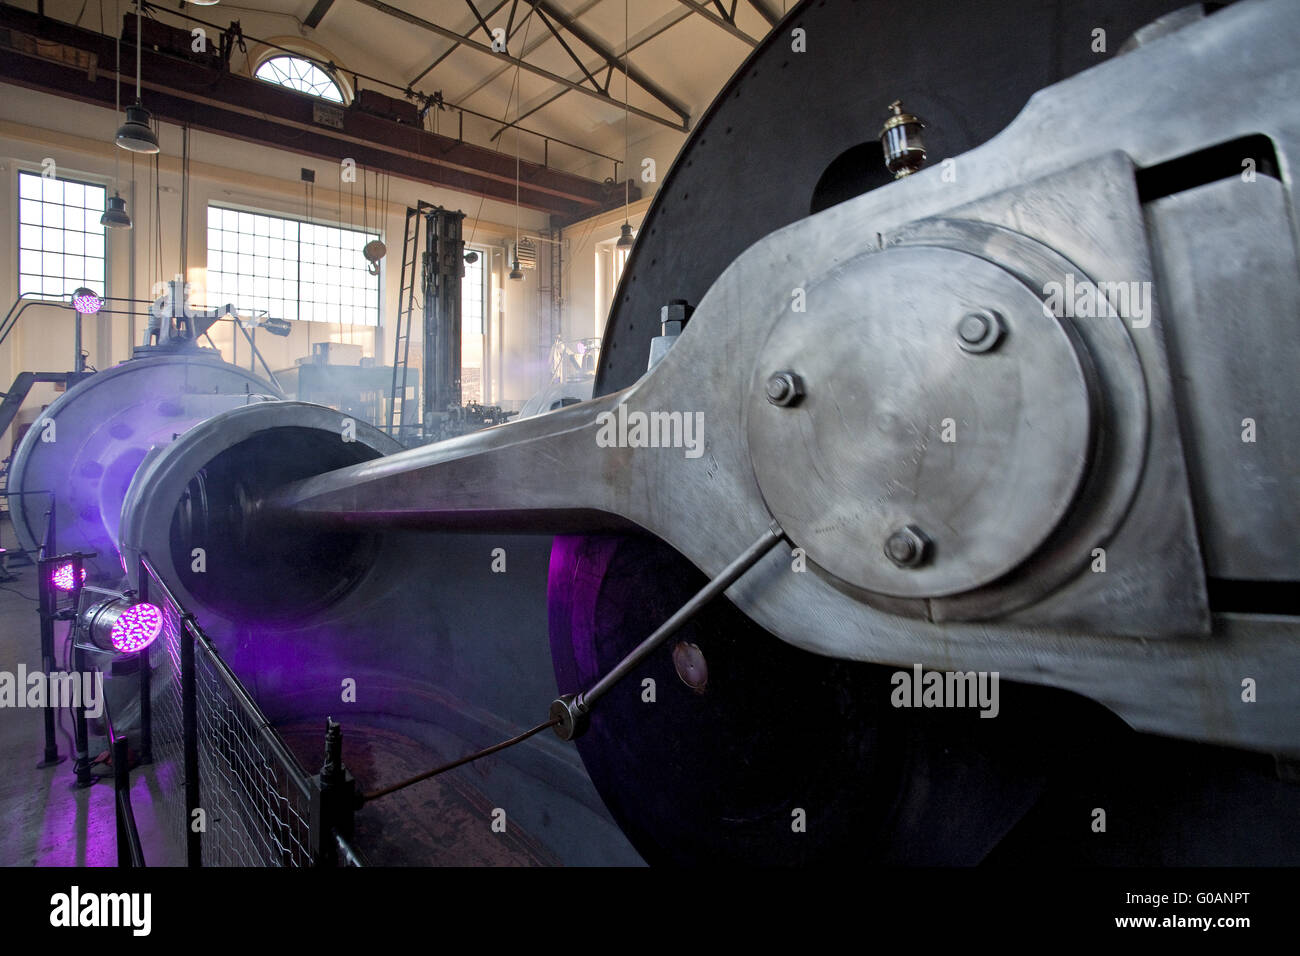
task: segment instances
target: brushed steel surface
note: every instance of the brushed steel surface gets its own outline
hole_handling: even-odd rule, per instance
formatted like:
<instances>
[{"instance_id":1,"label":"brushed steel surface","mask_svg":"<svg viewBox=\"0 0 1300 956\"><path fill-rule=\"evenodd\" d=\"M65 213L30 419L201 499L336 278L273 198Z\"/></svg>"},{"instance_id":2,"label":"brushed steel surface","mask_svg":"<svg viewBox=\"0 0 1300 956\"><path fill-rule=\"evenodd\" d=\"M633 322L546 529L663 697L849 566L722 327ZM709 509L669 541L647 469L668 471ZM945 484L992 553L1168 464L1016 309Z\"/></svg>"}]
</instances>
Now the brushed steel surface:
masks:
<instances>
[{"instance_id":1,"label":"brushed steel surface","mask_svg":"<svg viewBox=\"0 0 1300 956\"><path fill-rule=\"evenodd\" d=\"M1040 294L984 258L938 247L912 246L871 253L844 264L807 288L811 311L781 317L761 351L748 404L747 439L765 504L791 538L820 566L853 586L898 597L937 597L973 589L1007 574L1037 549L1066 513L1083 478L1092 440L1088 383L1070 337L1044 309ZM962 349L953 329L963 316L981 308L1002 315L1008 334L998 351L975 355ZM930 558L916 567L899 567L882 547L892 532L911 523L919 526L932 542ZM762 386L772 370L796 368L807 392L796 408L772 406Z\"/></svg>"},{"instance_id":2,"label":"brushed steel surface","mask_svg":"<svg viewBox=\"0 0 1300 956\"><path fill-rule=\"evenodd\" d=\"M1294 400L1300 342L1300 269L1288 209L1287 186L1261 173L1251 182L1236 176L1156 200L1147 209L1165 301L1180 320L1169 327L1170 350L1176 359L1175 389L1179 396L1207 571L1216 577L1265 581L1300 581L1300 476L1300 407ZM1248 441L1247 419L1254 425L1254 441ZM1283 399L1279 394L1279 383L1291 384Z\"/></svg>"}]
</instances>

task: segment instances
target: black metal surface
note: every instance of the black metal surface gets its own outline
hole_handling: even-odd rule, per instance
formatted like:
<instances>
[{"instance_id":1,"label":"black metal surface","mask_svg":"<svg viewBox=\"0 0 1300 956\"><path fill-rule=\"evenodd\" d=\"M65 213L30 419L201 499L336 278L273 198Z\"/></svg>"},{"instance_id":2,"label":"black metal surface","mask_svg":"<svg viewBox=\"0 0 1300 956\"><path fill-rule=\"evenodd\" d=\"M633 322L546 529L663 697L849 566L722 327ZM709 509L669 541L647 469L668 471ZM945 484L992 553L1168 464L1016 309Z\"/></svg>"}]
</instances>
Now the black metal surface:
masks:
<instances>
[{"instance_id":1,"label":"black metal surface","mask_svg":"<svg viewBox=\"0 0 1300 956\"><path fill-rule=\"evenodd\" d=\"M605 329L594 395L600 396L630 385L645 372L651 338L658 334L658 310L673 298L698 303L713 281L742 252L765 235L818 209L893 181L884 166L878 136L890 103L897 99L926 122L925 137L932 166L980 145L1008 125L1035 91L1111 58L1134 29L1184 4L1183 0L1016 0L996 3L944 0L805 0L785 17L730 80L696 126L659 189L641 227ZM805 29L807 52L791 52L791 31ZM1106 53L1092 52L1092 30L1106 30Z\"/></svg>"},{"instance_id":2,"label":"black metal surface","mask_svg":"<svg viewBox=\"0 0 1300 956\"><path fill-rule=\"evenodd\" d=\"M589 731L576 742L589 774L617 822L647 862L683 865L811 865L837 863L973 864L981 861L1038 798L1043 780L1040 756L1060 726L1035 719L1043 690L1020 687L1002 697L1017 700L1019 718L980 719L974 711L896 710L889 705L891 668L821 658L793 648L754 625L726 600L714 601L607 693L592 709ZM704 585L705 577L689 568L676 552L650 538L612 537L557 537L552 551L549 610L551 646L559 690L569 694L591 685ZM673 650L680 641L696 646L709 671L703 694L675 673ZM805 830L794 829L799 810L805 814ZM653 680L654 701L648 701L646 679Z\"/></svg>"}]
</instances>

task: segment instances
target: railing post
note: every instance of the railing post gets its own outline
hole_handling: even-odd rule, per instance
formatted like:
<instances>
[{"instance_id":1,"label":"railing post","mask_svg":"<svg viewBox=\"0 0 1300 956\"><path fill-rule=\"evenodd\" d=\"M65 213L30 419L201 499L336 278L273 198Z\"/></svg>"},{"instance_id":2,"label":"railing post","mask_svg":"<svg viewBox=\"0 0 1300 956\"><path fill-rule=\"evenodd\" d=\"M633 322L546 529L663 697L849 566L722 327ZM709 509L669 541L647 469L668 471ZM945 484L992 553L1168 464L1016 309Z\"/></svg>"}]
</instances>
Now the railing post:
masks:
<instances>
[{"instance_id":1,"label":"railing post","mask_svg":"<svg viewBox=\"0 0 1300 956\"><path fill-rule=\"evenodd\" d=\"M88 729L84 706L76 706L74 710L74 734L76 751L74 764L75 782L78 788L90 787L95 781L90 772L90 761L88 753ZM79 682L86 671L84 651L74 643L73 648L73 678Z\"/></svg>"},{"instance_id":2,"label":"railing post","mask_svg":"<svg viewBox=\"0 0 1300 956\"><path fill-rule=\"evenodd\" d=\"M197 685L195 654L195 639L192 629L192 621L185 615L181 620L180 634L183 743L184 757L184 781L186 816L184 823L186 830L187 866L198 867L202 865L202 833L195 829L195 811L199 809L200 791L198 748Z\"/></svg>"},{"instance_id":3,"label":"railing post","mask_svg":"<svg viewBox=\"0 0 1300 956\"><path fill-rule=\"evenodd\" d=\"M315 780L317 792L313 795L311 824L312 840L311 850L315 865L330 867L339 865L338 848L335 837L336 833L350 843L352 838L356 805L356 788L354 779L343 763L341 724L327 717L324 765Z\"/></svg>"},{"instance_id":4,"label":"railing post","mask_svg":"<svg viewBox=\"0 0 1300 956\"><path fill-rule=\"evenodd\" d=\"M116 831L117 865L121 867L130 867L132 863L129 832L123 805L124 794L129 808L129 789L128 752L127 739L115 736L112 742L112 753L114 784L114 798Z\"/></svg>"},{"instance_id":5,"label":"railing post","mask_svg":"<svg viewBox=\"0 0 1300 956\"><path fill-rule=\"evenodd\" d=\"M151 684L151 659L152 643L138 653L140 709L140 751L139 756L141 765L153 763L152 748L152 707ZM139 598L141 602L150 602L149 575L142 566L139 581Z\"/></svg>"},{"instance_id":6,"label":"railing post","mask_svg":"<svg viewBox=\"0 0 1300 956\"><path fill-rule=\"evenodd\" d=\"M56 666L54 655L54 591L50 575L50 562L38 557L37 563L41 654L42 668L46 675L52 674ZM54 709L47 700L43 715L44 725L44 750L43 759L37 766L42 768L56 765L64 759L59 755L56 738Z\"/></svg>"}]
</instances>

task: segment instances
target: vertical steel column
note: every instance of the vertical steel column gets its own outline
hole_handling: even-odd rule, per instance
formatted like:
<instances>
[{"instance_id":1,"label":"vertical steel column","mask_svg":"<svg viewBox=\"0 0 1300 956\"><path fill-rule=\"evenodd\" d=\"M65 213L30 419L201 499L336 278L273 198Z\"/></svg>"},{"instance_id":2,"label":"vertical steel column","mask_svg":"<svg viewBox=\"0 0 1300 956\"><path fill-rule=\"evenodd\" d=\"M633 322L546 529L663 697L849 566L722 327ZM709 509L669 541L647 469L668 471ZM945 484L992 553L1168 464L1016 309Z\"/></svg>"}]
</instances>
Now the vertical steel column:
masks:
<instances>
[{"instance_id":1,"label":"vertical steel column","mask_svg":"<svg viewBox=\"0 0 1300 956\"><path fill-rule=\"evenodd\" d=\"M462 326L461 321L461 283L465 270L462 230L465 213L434 207L426 213L426 246L423 277L424 299L424 342L423 416L425 437L435 433L433 416L445 413L449 407L461 405Z\"/></svg>"}]
</instances>

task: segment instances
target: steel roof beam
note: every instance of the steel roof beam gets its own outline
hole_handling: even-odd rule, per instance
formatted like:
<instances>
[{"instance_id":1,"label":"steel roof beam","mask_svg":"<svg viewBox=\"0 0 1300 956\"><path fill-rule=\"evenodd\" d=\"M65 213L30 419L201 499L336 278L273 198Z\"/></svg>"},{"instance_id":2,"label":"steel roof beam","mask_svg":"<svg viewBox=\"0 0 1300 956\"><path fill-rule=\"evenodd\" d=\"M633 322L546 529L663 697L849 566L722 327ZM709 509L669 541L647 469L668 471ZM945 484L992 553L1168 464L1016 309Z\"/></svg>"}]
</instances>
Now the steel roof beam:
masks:
<instances>
[{"instance_id":1,"label":"steel roof beam","mask_svg":"<svg viewBox=\"0 0 1300 956\"><path fill-rule=\"evenodd\" d=\"M689 10L667 14L632 41L626 52L629 54L662 34L691 15ZM524 119L535 114L568 93L569 89L563 89L534 101L517 116L514 121L505 123L492 134L489 141L494 141L509 129L513 128ZM608 91L614 69L609 68L604 81L604 89Z\"/></svg>"},{"instance_id":2,"label":"steel roof beam","mask_svg":"<svg viewBox=\"0 0 1300 956\"><path fill-rule=\"evenodd\" d=\"M774 26L779 22L781 15L767 0L747 0L749 6L755 10L767 23L769 27Z\"/></svg>"},{"instance_id":3,"label":"steel roof beam","mask_svg":"<svg viewBox=\"0 0 1300 956\"><path fill-rule=\"evenodd\" d=\"M398 20L458 42L464 46L497 59L506 61L521 69L609 105L622 109L623 105L604 93L529 63L519 57L512 56L507 52L495 52L491 46L378 0L358 0L356 1ZM639 107L629 106L628 111L643 118L672 129L684 132L689 129L685 121L675 121Z\"/></svg>"},{"instance_id":4,"label":"steel roof beam","mask_svg":"<svg viewBox=\"0 0 1300 956\"><path fill-rule=\"evenodd\" d=\"M690 119L690 109L666 91L640 70L629 65L625 68L619 56L612 50L605 46L601 40L593 35L575 19L556 7L552 0L536 0L538 12L548 16L585 46L592 50L613 71L624 73L630 81L678 116L687 125ZM584 72L590 73L550 24L548 23L557 39Z\"/></svg>"},{"instance_id":5,"label":"steel roof beam","mask_svg":"<svg viewBox=\"0 0 1300 956\"><path fill-rule=\"evenodd\" d=\"M680 3L742 41L751 47L756 47L759 41L739 28L733 21L729 21L695 0L677 0Z\"/></svg>"},{"instance_id":6,"label":"steel roof beam","mask_svg":"<svg viewBox=\"0 0 1300 956\"><path fill-rule=\"evenodd\" d=\"M458 49L460 45L459 41L453 43L428 66L413 78L407 85L412 87ZM511 0L499 0L495 7L484 16L489 19L494 15Z\"/></svg>"}]
</instances>

